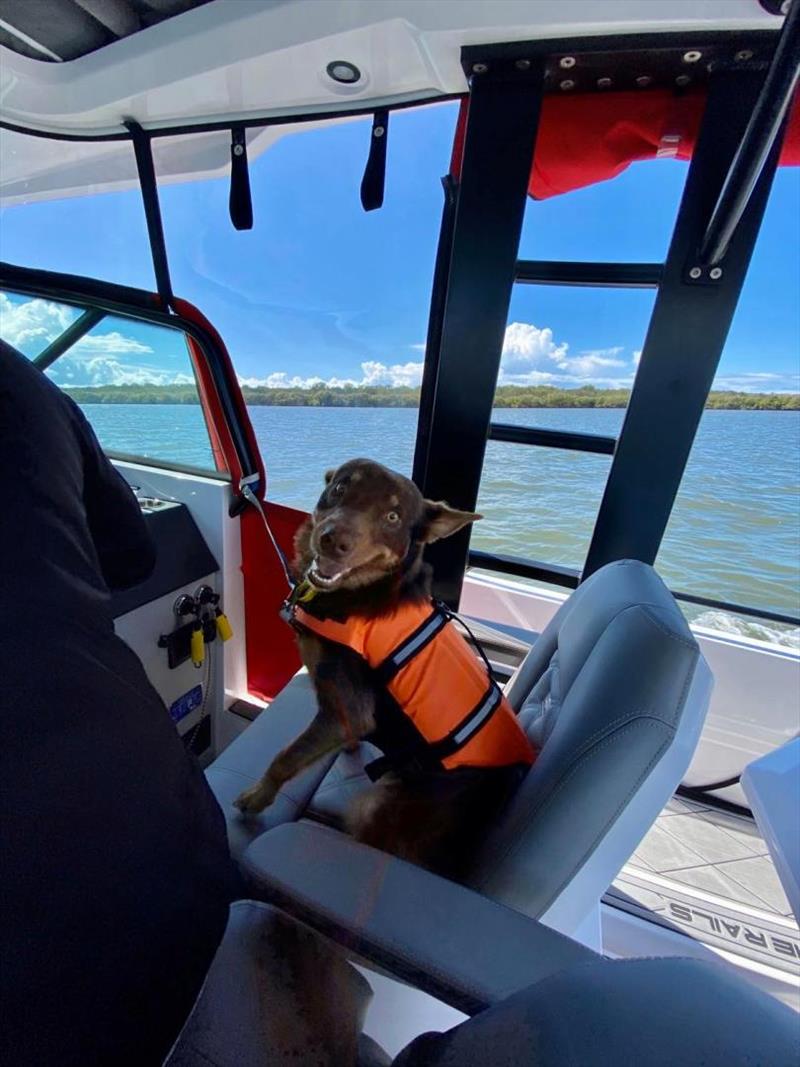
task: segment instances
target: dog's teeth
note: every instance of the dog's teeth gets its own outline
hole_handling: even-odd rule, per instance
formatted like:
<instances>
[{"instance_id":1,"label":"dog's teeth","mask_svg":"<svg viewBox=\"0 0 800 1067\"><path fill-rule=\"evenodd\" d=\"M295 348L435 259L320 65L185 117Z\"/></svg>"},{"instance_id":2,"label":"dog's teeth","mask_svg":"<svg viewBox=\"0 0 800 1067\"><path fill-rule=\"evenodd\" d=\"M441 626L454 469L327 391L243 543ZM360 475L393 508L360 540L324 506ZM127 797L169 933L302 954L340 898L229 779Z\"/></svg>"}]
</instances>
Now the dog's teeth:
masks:
<instances>
[{"instance_id":1,"label":"dog's teeth","mask_svg":"<svg viewBox=\"0 0 800 1067\"><path fill-rule=\"evenodd\" d=\"M347 574L351 568L347 568L330 576L322 575L319 570L318 562L315 558L309 569L308 574L313 577L314 581L323 587L328 587L334 584Z\"/></svg>"}]
</instances>

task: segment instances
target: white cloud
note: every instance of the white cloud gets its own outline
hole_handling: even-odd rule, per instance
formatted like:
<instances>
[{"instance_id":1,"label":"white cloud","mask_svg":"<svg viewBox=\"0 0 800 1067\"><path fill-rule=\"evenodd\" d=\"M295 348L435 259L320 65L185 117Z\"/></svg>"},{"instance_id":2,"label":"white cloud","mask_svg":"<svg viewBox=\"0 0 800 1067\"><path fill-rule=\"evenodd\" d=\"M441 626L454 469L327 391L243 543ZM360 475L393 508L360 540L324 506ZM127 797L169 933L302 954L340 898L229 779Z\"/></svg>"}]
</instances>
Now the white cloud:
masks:
<instances>
[{"instance_id":1,"label":"white cloud","mask_svg":"<svg viewBox=\"0 0 800 1067\"><path fill-rule=\"evenodd\" d=\"M324 380L318 377L303 378L299 376L290 376L284 371L273 373L262 379L254 377L239 377L240 385L253 388L257 387L280 388L308 388L318 384L324 384Z\"/></svg>"},{"instance_id":2,"label":"white cloud","mask_svg":"<svg viewBox=\"0 0 800 1067\"><path fill-rule=\"evenodd\" d=\"M23 352L31 348L34 354L42 349L63 332L78 314L74 309L41 299L34 299L15 305L5 293L0 292L0 334L7 343Z\"/></svg>"},{"instance_id":3,"label":"white cloud","mask_svg":"<svg viewBox=\"0 0 800 1067\"><path fill-rule=\"evenodd\" d=\"M422 377L423 363L419 362L408 362L404 364L395 364L388 366L380 362L369 361L361 364L363 375L363 384L368 385L411 386L415 387L419 385Z\"/></svg>"},{"instance_id":4,"label":"white cloud","mask_svg":"<svg viewBox=\"0 0 800 1067\"><path fill-rule=\"evenodd\" d=\"M418 351L425 352L427 346L425 342L420 343L412 344L408 346L410 349Z\"/></svg>"},{"instance_id":5,"label":"white cloud","mask_svg":"<svg viewBox=\"0 0 800 1067\"><path fill-rule=\"evenodd\" d=\"M76 387L82 386L191 384L195 381L189 373L179 373L143 362L141 358L155 355L153 348L139 339L125 335L117 329L102 333L93 331L79 340L47 370L47 375L60 385ZM0 336L14 347L30 355L36 355L61 334L79 315L79 310L38 298L14 304L5 293L0 292Z\"/></svg>"},{"instance_id":6,"label":"white cloud","mask_svg":"<svg viewBox=\"0 0 800 1067\"><path fill-rule=\"evenodd\" d=\"M555 342L550 328L540 329L531 324L513 323L507 329L502 357L499 385L552 385L569 388L591 385L602 388L631 388L642 350L633 350L630 359L620 358L625 350L621 346L585 351L570 357L568 344ZM423 368L422 361L388 365L378 361L361 362L361 377L350 378L290 375L282 370L262 378L250 377L238 379L243 386L306 389L318 385L334 388L362 386L416 386L420 384ZM800 392L800 376L770 372L718 376L712 388L751 392Z\"/></svg>"},{"instance_id":7,"label":"white cloud","mask_svg":"<svg viewBox=\"0 0 800 1067\"><path fill-rule=\"evenodd\" d=\"M608 368L625 367L625 360L618 358L623 350L621 346L583 351L575 356L570 356L568 343L555 341L552 330L548 327L540 328L533 324L514 322L506 328L502 355L499 383L523 385L558 384L562 385L623 383L628 384L629 378L608 377Z\"/></svg>"},{"instance_id":8,"label":"white cloud","mask_svg":"<svg viewBox=\"0 0 800 1067\"><path fill-rule=\"evenodd\" d=\"M338 388L360 386L418 386L421 381L423 366L421 362L387 365L378 361L366 361L361 363L361 379L332 377L325 379L315 376L307 377L289 376L287 372L275 372L261 379L253 377L239 378L240 384L247 387L294 388L307 389L319 385L324 385L330 388Z\"/></svg>"},{"instance_id":9,"label":"white cloud","mask_svg":"<svg viewBox=\"0 0 800 1067\"><path fill-rule=\"evenodd\" d=\"M194 378L188 374L174 372L140 364L124 363L115 358L101 355L77 357L73 358L67 355L56 361L46 373L59 385L73 387L92 387L130 385L169 385L194 384Z\"/></svg>"},{"instance_id":10,"label":"white cloud","mask_svg":"<svg viewBox=\"0 0 800 1067\"><path fill-rule=\"evenodd\" d=\"M628 367L626 360L619 358L623 350L621 346L584 351L570 357L567 342L555 342L551 328L540 328L532 324L515 322L507 326L501 359L500 384L536 385L541 384L560 384L566 386L593 384L608 386L629 386L633 378L628 371L622 376L608 373L614 369ZM423 363L415 361L389 364L379 361L365 361L360 364L361 377L349 379L293 376L284 371L274 372L263 378L239 378L242 385L254 387L263 386L274 388L310 388L316 385L325 385L332 388L347 386L418 386L422 380ZM407 347L424 352L425 344L415 344Z\"/></svg>"},{"instance_id":11,"label":"white cloud","mask_svg":"<svg viewBox=\"0 0 800 1067\"><path fill-rule=\"evenodd\" d=\"M533 371L560 365L566 358L568 349L567 343L555 344L551 328L539 328L533 324L514 322L506 327L501 360L501 375L519 377Z\"/></svg>"},{"instance_id":12,"label":"white cloud","mask_svg":"<svg viewBox=\"0 0 800 1067\"><path fill-rule=\"evenodd\" d=\"M126 337L117 331L112 331L104 334L93 334L84 336L71 348L70 353L75 355L99 353L106 355L120 355L134 353L139 354L152 353L153 349L148 345L130 337Z\"/></svg>"}]
</instances>

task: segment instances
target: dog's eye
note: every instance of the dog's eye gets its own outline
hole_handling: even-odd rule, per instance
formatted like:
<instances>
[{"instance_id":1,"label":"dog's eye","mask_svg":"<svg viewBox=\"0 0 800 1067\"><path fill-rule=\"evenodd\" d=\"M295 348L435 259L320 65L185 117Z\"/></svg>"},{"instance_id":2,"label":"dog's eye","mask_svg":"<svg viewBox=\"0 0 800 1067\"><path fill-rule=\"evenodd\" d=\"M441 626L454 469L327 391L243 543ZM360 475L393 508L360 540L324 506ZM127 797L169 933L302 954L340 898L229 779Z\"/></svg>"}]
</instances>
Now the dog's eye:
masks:
<instances>
[{"instance_id":1,"label":"dog's eye","mask_svg":"<svg viewBox=\"0 0 800 1067\"><path fill-rule=\"evenodd\" d=\"M386 516L386 521L392 524L397 524L400 520L400 516L398 512L393 510L389 512Z\"/></svg>"},{"instance_id":2,"label":"dog's eye","mask_svg":"<svg viewBox=\"0 0 800 1067\"><path fill-rule=\"evenodd\" d=\"M338 482L331 490L332 495L337 496L341 496L345 490L345 486L344 482Z\"/></svg>"}]
</instances>

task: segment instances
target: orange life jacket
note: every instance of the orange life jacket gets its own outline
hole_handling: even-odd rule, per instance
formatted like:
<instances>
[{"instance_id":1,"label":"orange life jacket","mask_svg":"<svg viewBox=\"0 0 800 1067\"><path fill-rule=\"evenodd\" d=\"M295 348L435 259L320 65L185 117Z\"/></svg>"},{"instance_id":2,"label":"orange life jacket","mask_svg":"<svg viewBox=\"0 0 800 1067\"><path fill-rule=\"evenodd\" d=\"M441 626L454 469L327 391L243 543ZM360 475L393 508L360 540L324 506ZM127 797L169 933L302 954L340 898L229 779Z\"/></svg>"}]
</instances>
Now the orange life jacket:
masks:
<instances>
[{"instance_id":1,"label":"orange life jacket","mask_svg":"<svg viewBox=\"0 0 800 1067\"><path fill-rule=\"evenodd\" d=\"M317 618L298 605L293 614L293 625L354 650L374 669L376 677L414 726L419 743L413 757L423 756L423 764L453 769L459 767L500 767L533 763L536 754L504 695L441 607L430 602L402 604L391 613L372 618L352 616L342 622ZM397 758L404 754L387 751L385 760L378 760L370 775L373 779L404 760ZM376 742L380 745L380 706Z\"/></svg>"}]
</instances>

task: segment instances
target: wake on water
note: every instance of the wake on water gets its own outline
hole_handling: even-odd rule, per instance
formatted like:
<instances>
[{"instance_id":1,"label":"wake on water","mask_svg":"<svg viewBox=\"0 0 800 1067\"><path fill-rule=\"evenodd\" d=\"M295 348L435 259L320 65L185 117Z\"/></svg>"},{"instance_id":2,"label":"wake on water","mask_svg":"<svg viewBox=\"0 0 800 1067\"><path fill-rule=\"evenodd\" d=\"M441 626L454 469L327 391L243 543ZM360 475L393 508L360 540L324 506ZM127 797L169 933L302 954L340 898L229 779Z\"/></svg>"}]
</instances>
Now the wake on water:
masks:
<instances>
[{"instance_id":1,"label":"wake on water","mask_svg":"<svg viewBox=\"0 0 800 1067\"><path fill-rule=\"evenodd\" d=\"M768 624L717 610L709 610L703 612L690 620L691 629L701 628L723 634L756 640L800 652L800 627L794 627L777 623Z\"/></svg>"}]
</instances>

